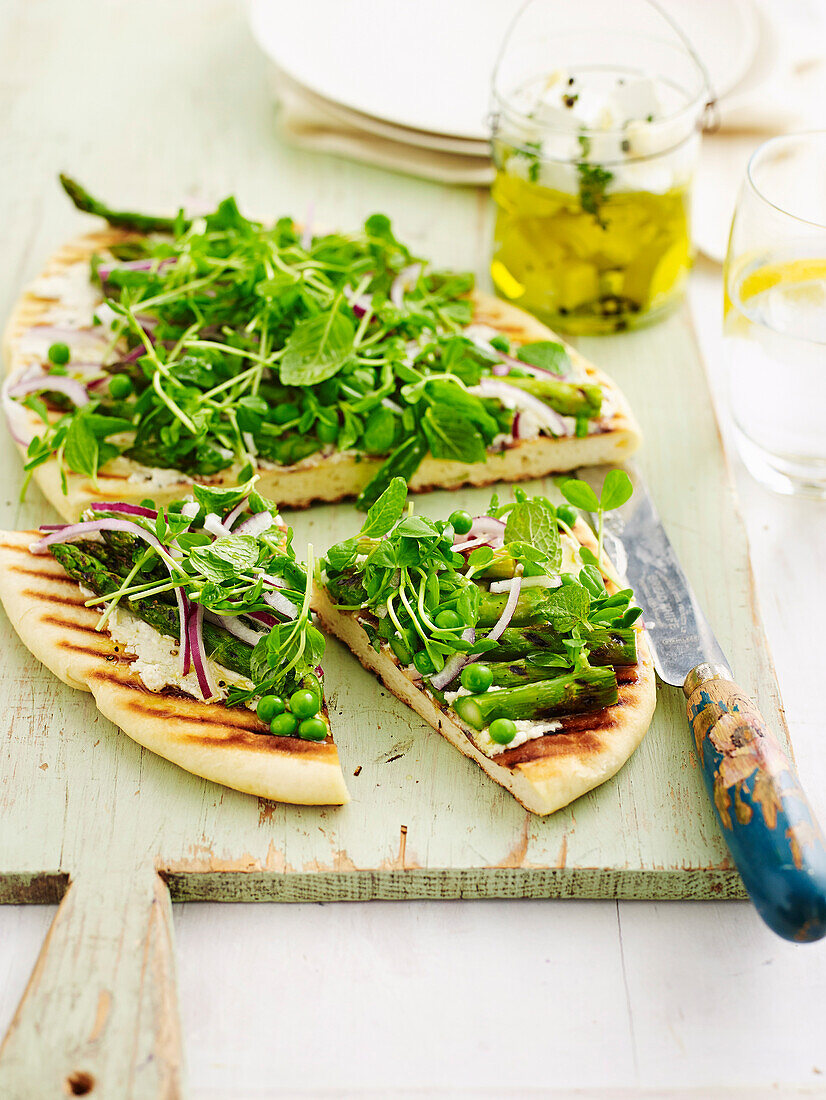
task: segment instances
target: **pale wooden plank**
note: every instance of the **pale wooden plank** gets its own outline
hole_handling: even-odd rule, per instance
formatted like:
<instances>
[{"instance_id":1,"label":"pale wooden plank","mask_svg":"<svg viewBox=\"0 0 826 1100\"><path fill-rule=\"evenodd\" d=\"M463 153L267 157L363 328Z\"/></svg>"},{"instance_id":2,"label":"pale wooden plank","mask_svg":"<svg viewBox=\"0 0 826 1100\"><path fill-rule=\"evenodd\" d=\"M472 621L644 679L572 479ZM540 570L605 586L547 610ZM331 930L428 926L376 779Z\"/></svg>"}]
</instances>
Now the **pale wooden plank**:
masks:
<instances>
[{"instance_id":1,"label":"pale wooden plank","mask_svg":"<svg viewBox=\"0 0 826 1100\"><path fill-rule=\"evenodd\" d=\"M9 1100L28 1100L33 1096L86 1095L121 1096L136 1100L175 1100L182 1096L182 1072L169 894L149 863L117 872L87 865L68 889L49 930L25 992L0 1049L0 1093Z\"/></svg>"}]
</instances>

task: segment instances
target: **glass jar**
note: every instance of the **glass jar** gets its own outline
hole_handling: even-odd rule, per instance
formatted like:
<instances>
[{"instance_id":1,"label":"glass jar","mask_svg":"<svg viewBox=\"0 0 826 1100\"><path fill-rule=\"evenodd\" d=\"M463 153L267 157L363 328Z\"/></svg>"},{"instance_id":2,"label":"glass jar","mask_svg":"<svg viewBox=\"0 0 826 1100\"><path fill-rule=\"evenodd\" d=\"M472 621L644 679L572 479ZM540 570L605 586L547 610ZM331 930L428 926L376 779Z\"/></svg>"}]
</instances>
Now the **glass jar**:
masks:
<instances>
[{"instance_id":1,"label":"glass jar","mask_svg":"<svg viewBox=\"0 0 826 1100\"><path fill-rule=\"evenodd\" d=\"M691 263L690 193L699 147L701 118L711 102L706 71L678 29L659 11L644 1L620 5L602 0L580 0L573 8L556 0L531 0L509 30L495 73L493 88L492 150L496 173L492 191L496 212L491 273L497 292L562 331L573 333L615 332L648 323L666 314L680 300Z\"/></svg>"}]
</instances>

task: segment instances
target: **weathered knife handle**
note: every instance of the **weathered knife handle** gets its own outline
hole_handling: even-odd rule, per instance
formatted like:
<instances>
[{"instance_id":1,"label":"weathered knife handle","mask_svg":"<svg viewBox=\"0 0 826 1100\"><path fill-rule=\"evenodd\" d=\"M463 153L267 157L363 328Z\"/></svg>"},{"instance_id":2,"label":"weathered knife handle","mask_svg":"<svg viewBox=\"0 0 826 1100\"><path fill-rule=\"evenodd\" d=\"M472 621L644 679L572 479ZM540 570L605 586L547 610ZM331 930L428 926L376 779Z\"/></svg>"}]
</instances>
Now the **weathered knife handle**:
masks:
<instances>
[{"instance_id":1,"label":"weathered knife handle","mask_svg":"<svg viewBox=\"0 0 826 1100\"><path fill-rule=\"evenodd\" d=\"M764 922L783 938L797 942L813 942L826 935L826 843L789 757L753 702L732 680L727 669L703 664L687 675L683 688L688 699L687 713L708 792L727 844L745 886Z\"/></svg>"}]
</instances>

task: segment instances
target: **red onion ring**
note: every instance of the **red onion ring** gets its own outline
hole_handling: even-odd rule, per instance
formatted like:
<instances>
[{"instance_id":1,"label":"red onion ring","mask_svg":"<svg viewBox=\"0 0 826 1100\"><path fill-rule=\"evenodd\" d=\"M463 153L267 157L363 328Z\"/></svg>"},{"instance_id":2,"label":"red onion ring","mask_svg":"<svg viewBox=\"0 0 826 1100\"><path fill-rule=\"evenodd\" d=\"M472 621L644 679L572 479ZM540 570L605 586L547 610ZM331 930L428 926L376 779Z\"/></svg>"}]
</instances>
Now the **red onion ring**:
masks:
<instances>
[{"instance_id":1,"label":"red onion ring","mask_svg":"<svg viewBox=\"0 0 826 1100\"><path fill-rule=\"evenodd\" d=\"M153 520L157 519L158 514L156 510L150 509L142 506L134 505L123 502L94 502L89 506L92 511L105 511L136 515Z\"/></svg>"},{"instance_id":2,"label":"red onion ring","mask_svg":"<svg viewBox=\"0 0 826 1100\"><path fill-rule=\"evenodd\" d=\"M187 633L192 661L194 666L200 690L205 701L212 699L217 695L217 691L206 654L203 637L203 623L204 609L201 604L193 604L188 618Z\"/></svg>"},{"instance_id":3,"label":"red onion ring","mask_svg":"<svg viewBox=\"0 0 826 1100\"><path fill-rule=\"evenodd\" d=\"M488 639L492 641L497 641L507 627L514 614L518 601L522 585L522 579L521 574L516 576L501 616L494 627L488 635Z\"/></svg>"},{"instance_id":4,"label":"red onion ring","mask_svg":"<svg viewBox=\"0 0 826 1100\"><path fill-rule=\"evenodd\" d=\"M275 525L275 521L270 512L265 511L256 514L241 523L234 531L235 534L244 534L256 537L262 534Z\"/></svg>"},{"instance_id":5,"label":"red onion ring","mask_svg":"<svg viewBox=\"0 0 826 1100\"><path fill-rule=\"evenodd\" d=\"M502 381L483 378L476 388L483 393L497 398L507 407L507 401L518 401L522 407L521 412L526 408L533 412L541 426L557 436L570 436L571 432L565 420L562 416L539 399L523 390Z\"/></svg>"},{"instance_id":6,"label":"red onion ring","mask_svg":"<svg viewBox=\"0 0 826 1100\"><path fill-rule=\"evenodd\" d=\"M470 656L464 653L458 652L450 657L441 671L430 677L430 684L438 690L442 690L450 684L466 665L476 659L476 655ZM468 627L461 635L462 639L473 643L476 639L476 633L474 627Z\"/></svg>"},{"instance_id":7,"label":"red onion ring","mask_svg":"<svg viewBox=\"0 0 826 1100\"><path fill-rule=\"evenodd\" d=\"M63 375L41 375L20 380L9 388L9 397L15 398L22 397L35 392L57 392L65 396L78 407L88 404L90 399L86 389L80 381Z\"/></svg>"}]
</instances>

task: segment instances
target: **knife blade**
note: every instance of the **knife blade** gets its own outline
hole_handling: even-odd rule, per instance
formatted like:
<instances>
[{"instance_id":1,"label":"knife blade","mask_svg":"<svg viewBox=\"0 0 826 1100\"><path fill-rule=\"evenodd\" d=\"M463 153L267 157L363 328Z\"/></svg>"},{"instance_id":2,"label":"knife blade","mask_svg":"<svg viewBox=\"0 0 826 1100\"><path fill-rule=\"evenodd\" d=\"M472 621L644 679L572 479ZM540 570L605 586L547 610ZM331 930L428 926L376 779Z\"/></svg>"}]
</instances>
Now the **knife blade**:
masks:
<instances>
[{"instance_id":1,"label":"knife blade","mask_svg":"<svg viewBox=\"0 0 826 1100\"><path fill-rule=\"evenodd\" d=\"M643 613L658 675L666 684L682 688L687 700L687 715L709 798L722 833L746 888L763 920L780 936L796 942L813 942L826 935L826 842L788 754L751 699L737 685L726 658L682 568L639 471L631 463L626 467L635 489L628 503L604 516L604 547L620 574L626 576ZM591 467L577 472L599 495L606 470Z\"/></svg>"}]
</instances>

